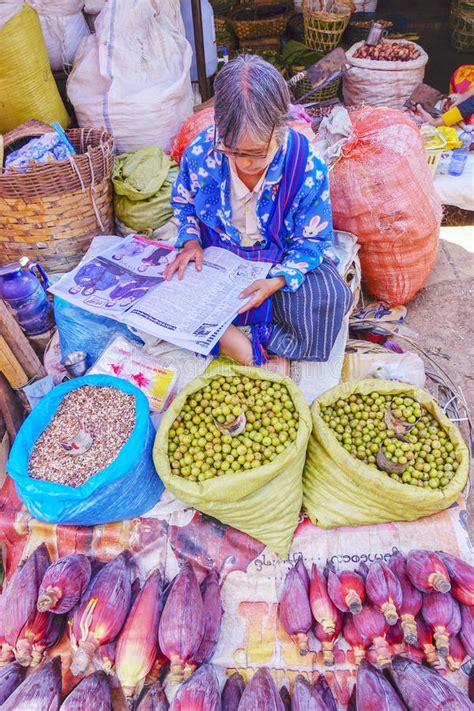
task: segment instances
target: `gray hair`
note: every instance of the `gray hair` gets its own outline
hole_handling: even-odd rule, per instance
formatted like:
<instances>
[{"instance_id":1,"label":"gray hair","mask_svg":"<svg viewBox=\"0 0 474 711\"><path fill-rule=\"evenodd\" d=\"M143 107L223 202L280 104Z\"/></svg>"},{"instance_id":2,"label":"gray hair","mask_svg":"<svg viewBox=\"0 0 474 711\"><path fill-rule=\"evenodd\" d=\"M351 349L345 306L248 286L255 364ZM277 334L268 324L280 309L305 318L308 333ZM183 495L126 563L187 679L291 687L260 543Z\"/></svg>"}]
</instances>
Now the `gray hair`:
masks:
<instances>
[{"instance_id":1,"label":"gray hair","mask_svg":"<svg viewBox=\"0 0 474 711\"><path fill-rule=\"evenodd\" d=\"M275 67L258 56L246 54L236 58L223 67L214 82L215 98L215 119L220 138L229 149L235 147L244 134L249 134L253 137L269 140L273 128L276 139L281 142L285 134L290 105L290 93L286 82Z\"/></svg>"}]
</instances>

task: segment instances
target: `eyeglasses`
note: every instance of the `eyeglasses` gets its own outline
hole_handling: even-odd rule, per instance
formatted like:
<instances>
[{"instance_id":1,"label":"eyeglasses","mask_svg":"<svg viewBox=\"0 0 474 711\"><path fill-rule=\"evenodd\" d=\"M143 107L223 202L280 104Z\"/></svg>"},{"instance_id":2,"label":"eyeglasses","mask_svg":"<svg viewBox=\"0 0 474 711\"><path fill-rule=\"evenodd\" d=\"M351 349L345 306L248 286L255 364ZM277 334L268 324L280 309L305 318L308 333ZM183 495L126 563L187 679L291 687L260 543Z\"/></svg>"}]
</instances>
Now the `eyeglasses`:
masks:
<instances>
[{"instance_id":1,"label":"eyeglasses","mask_svg":"<svg viewBox=\"0 0 474 711\"><path fill-rule=\"evenodd\" d=\"M262 151L256 151L252 153L246 152L242 152L226 148L218 137L217 134L217 127L214 125L213 147L214 151L234 158L244 157L256 159L264 159L268 157L275 129L275 125L273 125L269 140L266 148Z\"/></svg>"}]
</instances>

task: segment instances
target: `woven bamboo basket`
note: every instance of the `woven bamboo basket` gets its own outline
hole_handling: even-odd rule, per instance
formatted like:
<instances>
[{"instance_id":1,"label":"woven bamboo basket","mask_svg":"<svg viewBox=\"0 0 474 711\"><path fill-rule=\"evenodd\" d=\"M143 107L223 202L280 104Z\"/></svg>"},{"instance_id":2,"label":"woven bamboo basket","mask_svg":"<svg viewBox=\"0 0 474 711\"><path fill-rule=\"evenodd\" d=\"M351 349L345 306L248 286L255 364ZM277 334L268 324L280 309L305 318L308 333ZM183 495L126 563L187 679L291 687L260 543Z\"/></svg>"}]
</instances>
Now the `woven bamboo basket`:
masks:
<instances>
[{"instance_id":1,"label":"woven bamboo basket","mask_svg":"<svg viewBox=\"0 0 474 711\"><path fill-rule=\"evenodd\" d=\"M474 226L474 212L453 206L445 205L443 208L443 213L442 226Z\"/></svg>"},{"instance_id":2,"label":"woven bamboo basket","mask_svg":"<svg viewBox=\"0 0 474 711\"><path fill-rule=\"evenodd\" d=\"M114 147L112 137L104 131L91 129L73 129L66 132L77 153L66 160L36 165L26 172L0 170L0 263L14 261L23 255L40 262L51 273L67 271L76 266L96 234L113 234L113 207L111 177ZM14 149L26 138L38 136L53 129L49 125L32 120L3 136L6 151Z\"/></svg>"},{"instance_id":3,"label":"woven bamboo basket","mask_svg":"<svg viewBox=\"0 0 474 711\"><path fill-rule=\"evenodd\" d=\"M288 7L287 3L279 3L275 5L254 5L245 7L234 11L231 18L231 22L236 35L240 40L279 36L285 32L289 17Z\"/></svg>"},{"instance_id":4,"label":"woven bamboo basket","mask_svg":"<svg viewBox=\"0 0 474 711\"><path fill-rule=\"evenodd\" d=\"M339 3L334 5L332 12L315 10L318 5L318 0L304 0L303 7L305 41L305 45L316 51L327 53L337 47L348 24L351 14L351 6L346 3Z\"/></svg>"},{"instance_id":5,"label":"woven bamboo basket","mask_svg":"<svg viewBox=\"0 0 474 711\"><path fill-rule=\"evenodd\" d=\"M237 2L240 6L251 5L265 5L278 4L282 2L282 0L237 0ZM286 3L289 11L294 11L294 0L287 0ZM216 0L219 1L221 0Z\"/></svg>"},{"instance_id":6,"label":"woven bamboo basket","mask_svg":"<svg viewBox=\"0 0 474 711\"><path fill-rule=\"evenodd\" d=\"M230 22L230 17L235 6L236 0L211 0L211 4L214 12L214 25L217 44L218 48L225 47L229 50L234 49L237 43L234 31Z\"/></svg>"},{"instance_id":7,"label":"woven bamboo basket","mask_svg":"<svg viewBox=\"0 0 474 711\"><path fill-rule=\"evenodd\" d=\"M470 51L474 49L474 0L456 0L452 7L451 16L451 40L453 47L459 51Z\"/></svg>"},{"instance_id":8,"label":"woven bamboo basket","mask_svg":"<svg viewBox=\"0 0 474 711\"><path fill-rule=\"evenodd\" d=\"M338 93L341 81L341 79L337 78L321 89L311 94L306 100L311 103L315 102L324 101L334 98ZM295 99L298 100L312 90L312 83L307 79L302 79L293 86L291 90ZM304 70L304 66L299 66L293 65L291 69L294 74Z\"/></svg>"},{"instance_id":9,"label":"woven bamboo basket","mask_svg":"<svg viewBox=\"0 0 474 711\"><path fill-rule=\"evenodd\" d=\"M234 8L237 0L210 0L210 3L212 6L214 14L214 17L220 17L218 18L228 19L230 14Z\"/></svg>"},{"instance_id":10,"label":"woven bamboo basket","mask_svg":"<svg viewBox=\"0 0 474 711\"><path fill-rule=\"evenodd\" d=\"M218 50L224 46L229 51L233 51L239 45L231 23L227 20L223 20L223 18L214 17L216 42Z\"/></svg>"},{"instance_id":11,"label":"woven bamboo basket","mask_svg":"<svg viewBox=\"0 0 474 711\"><path fill-rule=\"evenodd\" d=\"M215 15L214 18L214 24L216 35L217 36L226 33L228 30L229 24L230 24L228 20L222 17L219 17Z\"/></svg>"},{"instance_id":12,"label":"woven bamboo basket","mask_svg":"<svg viewBox=\"0 0 474 711\"><path fill-rule=\"evenodd\" d=\"M458 10L462 12L470 13L474 13L474 0L453 0L452 7L454 10Z\"/></svg>"}]
</instances>

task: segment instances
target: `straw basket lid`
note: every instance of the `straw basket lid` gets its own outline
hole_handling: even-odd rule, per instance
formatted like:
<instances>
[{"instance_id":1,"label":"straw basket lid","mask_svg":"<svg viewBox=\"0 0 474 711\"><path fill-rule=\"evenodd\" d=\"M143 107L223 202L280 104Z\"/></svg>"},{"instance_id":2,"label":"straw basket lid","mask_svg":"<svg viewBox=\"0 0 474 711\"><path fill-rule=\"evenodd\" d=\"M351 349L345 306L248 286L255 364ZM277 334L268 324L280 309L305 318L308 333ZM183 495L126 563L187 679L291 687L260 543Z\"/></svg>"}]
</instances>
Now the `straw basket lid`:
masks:
<instances>
[{"instance_id":1,"label":"straw basket lid","mask_svg":"<svg viewBox=\"0 0 474 711\"><path fill-rule=\"evenodd\" d=\"M259 4L245 5L233 11L231 15L231 22L237 36L242 39L276 36L280 35L285 31L289 16L288 2L281 2L273 4Z\"/></svg>"}]
</instances>

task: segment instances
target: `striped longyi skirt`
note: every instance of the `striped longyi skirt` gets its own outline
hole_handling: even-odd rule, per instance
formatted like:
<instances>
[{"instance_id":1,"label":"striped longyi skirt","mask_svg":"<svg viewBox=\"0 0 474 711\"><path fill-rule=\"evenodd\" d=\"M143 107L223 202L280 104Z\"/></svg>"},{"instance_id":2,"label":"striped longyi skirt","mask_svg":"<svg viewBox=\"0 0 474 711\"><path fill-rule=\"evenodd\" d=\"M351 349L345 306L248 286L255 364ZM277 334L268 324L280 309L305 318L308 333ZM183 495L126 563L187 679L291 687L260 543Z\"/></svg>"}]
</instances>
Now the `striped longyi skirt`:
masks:
<instances>
[{"instance_id":1,"label":"striped longyi skirt","mask_svg":"<svg viewBox=\"0 0 474 711\"><path fill-rule=\"evenodd\" d=\"M273 328L267 348L267 352L293 360L302 360L322 362L327 361L344 319L352 303L352 292L331 261L326 258L318 268L307 274L302 285L295 291L278 291L273 297Z\"/></svg>"}]
</instances>

